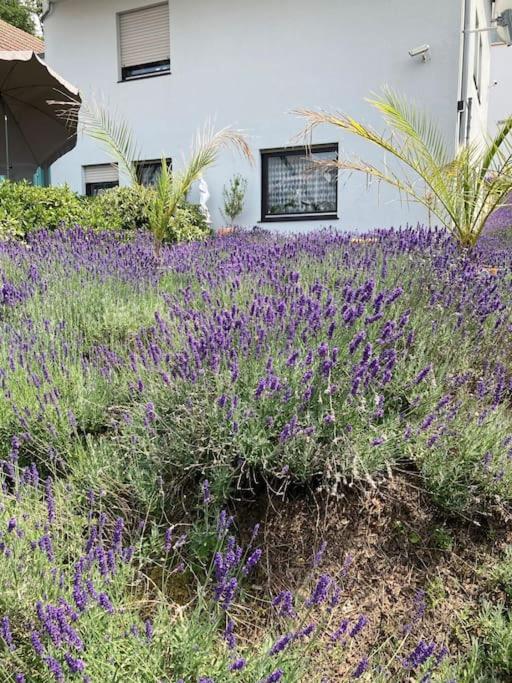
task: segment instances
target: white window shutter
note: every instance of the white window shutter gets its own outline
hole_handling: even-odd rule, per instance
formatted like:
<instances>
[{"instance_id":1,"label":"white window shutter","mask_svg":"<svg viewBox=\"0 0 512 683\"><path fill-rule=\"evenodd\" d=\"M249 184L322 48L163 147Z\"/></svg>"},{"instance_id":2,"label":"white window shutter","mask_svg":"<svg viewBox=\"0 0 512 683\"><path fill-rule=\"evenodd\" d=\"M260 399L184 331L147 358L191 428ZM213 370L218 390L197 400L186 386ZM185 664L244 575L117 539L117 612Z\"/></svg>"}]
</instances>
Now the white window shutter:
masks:
<instances>
[{"instance_id":1,"label":"white window shutter","mask_svg":"<svg viewBox=\"0 0 512 683\"><path fill-rule=\"evenodd\" d=\"M169 3L165 3L119 14L120 55L122 68L142 65L171 59L170 58Z\"/></svg>"},{"instance_id":2,"label":"white window shutter","mask_svg":"<svg viewBox=\"0 0 512 683\"><path fill-rule=\"evenodd\" d=\"M118 182L119 178L118 167L111 164L102 164L98 165L94 165L84 166L84 176L86 184L113 182Z\"/></svg>"}]
</instances>

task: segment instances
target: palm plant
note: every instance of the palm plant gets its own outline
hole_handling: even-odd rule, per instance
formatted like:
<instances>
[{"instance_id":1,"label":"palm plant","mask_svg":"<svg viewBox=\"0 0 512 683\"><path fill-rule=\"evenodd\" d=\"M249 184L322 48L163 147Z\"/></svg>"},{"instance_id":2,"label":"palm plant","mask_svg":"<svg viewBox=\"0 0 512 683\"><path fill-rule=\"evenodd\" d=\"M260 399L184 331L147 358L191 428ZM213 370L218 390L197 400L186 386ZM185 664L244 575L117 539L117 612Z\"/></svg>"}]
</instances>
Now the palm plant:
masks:
<instances>
[{"instance_id":1,"label":"palm plant","mask_svg":"<svg viewBox=\"0 0 512 683\"><path fill-rule=\"evenodd\" d=\"M202 131L197 132L190 156L182 171L172 173L162 159L162 167L156 187L156 199L150 212L150 225L158 246L162 243L171 220L180 203L187 195L193 183L200 179L205 170L215 164L219 153L224 149L229 148L235 149L252 162L253 157L245 136L240 132L227 127L215 132L211 125L207 124Z\"/></svg>"},{"instance_id":2,"label":"palm plant","mask_svg":"<svg viewBox=\"0 0 512 683\"><path fill-rule=\"evenodd\" d=\"M160 174L155 188L156 192L149 211L149 225L155 239L157 256L160 254L161 246L177 208L185 199L193 183L200 179L205 170L214 165L220 152L230 148L239 152L252 163L253 157L245 135L240 131L228 127L215 131L210 123L196 134L189 159L185 160L183 169L179 171L171 171L166 160L162 159ZM140 148L129 125L118 116L96 103L75 109L83 132L101 144L114 163L118 165L119 171L134 185L140 184L138 172L138 161L140 157Z\"/></svg>"},{"instance_id":3,"label":"palm plant","mask_svg":"<svg viewBox=\"0 0 512 683\"><path fill-rule=\"evenodd\" d=\"M399 162L396 167L390 167L385 161L379 166L360 160L339 159L327 164L345 170L362 172L397 189L400 194L426 207L463 246L470 247L476 244L491 214L497 209L508 204L512 186L512 141L509 136L512 126L512 117L508 118L494 138L479 143L473 142L463 145L454 156L450 155L442 136L435 125L424 113L417 111L411 103L389 90L385 90L382 97L369 100L370 104L379 111L388 127L388 133L382 134L345 114L303 109L295 112L306 119L305 136L309 137L318 125L330 124L371 143Z\"/></svg>"},{"instance_id":4,"label":"palm plant","mask_svg":"<svg viewBox=\"0 0 512 683\"><path fill-rule=\"evenodd\" d=\"M118 168L120 176L124 176L133 186L139 183L137 172L137 161L140 157L140 149L129 124L112 111L94 101L90 103L78 103L74 112L82 132L92 138L102 146L112 161Z\"/></svg>"}]
</instances>

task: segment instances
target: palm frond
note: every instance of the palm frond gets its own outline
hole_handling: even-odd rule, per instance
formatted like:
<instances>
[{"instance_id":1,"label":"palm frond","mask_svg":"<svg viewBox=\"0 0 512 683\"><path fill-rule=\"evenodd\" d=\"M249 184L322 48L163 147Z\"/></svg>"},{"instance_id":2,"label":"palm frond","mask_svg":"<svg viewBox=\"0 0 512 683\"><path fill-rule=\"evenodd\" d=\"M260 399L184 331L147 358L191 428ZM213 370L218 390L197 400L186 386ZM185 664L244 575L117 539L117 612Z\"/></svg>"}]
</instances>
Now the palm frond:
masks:
<instances>
[{"instance_id":1,"label":"palm frond","mask_svg":"<svg viewBox=\"0 0 512 683\"><path fill-rule=\"evenodd\" d=\"M440 167L432 162L425 163L420 155L411 152L410 146L404 145L396 145L391 137L386 137L377 132L372 128L361 123L347 115L337 112L333 114L323 111L301 109L293 112L307 120L303 133L305 139L310 140L315 129L320 125L329 124L334 125L351 134L373 144L392 156L410 172L412 172L414 179L420 178L437 199L443 210L449 216L451 220L455 220L455 210L451 201L452 196L447 187ZM331 165L340 165L335 160ZM414 180L409 179L408 183L413 184Z\"/></svg>"},{"instance_id":2,"label":"palm frond","mask_svg":"<svg viewBox=\"0 0 512 683\"><path fill-rule=\"evenodd\" d=\"M406 143L416 154L420 154L424 160L434 165L445 165L449 160L446 150L446 143L436 124L423 112L415 107L412 103L386 87L382 98L374 98L368 99L369 103L380 112L391 129L401 134L404 138Z\"/></svg>"},{"instance_id":3,"label":"palm frond","mask_svg":"<svg viewBox=\"0 0 512 683\"><path fill-rule=\"evenodd\" d=\"M118 165L120 174L125 176L133 185L138 184L137 169L137 161L140 157L140 150L132 130L128 123L116 114L96 102L82 105L79 118L80 124L84 133L101 144L114 163Z\"/></svg>"},{"instance_id":4,"label":"palm frond","mask_svg":"<svg viewBox=\"0 0 512 683\"><path fill-rule=\"evenodd\" d=\"M156 187L156 200L150 215L150 226L156 240L158 250L167 233L170 224L178 206L186 197L193 183L200 179L206 169L214 165L221 150L231 148L239 152L252 163L253 157L245 135L241 132L230 128L225 128L216 132L209 124L197 133L192 148L189 160L184 162L184 167L181 171L171 172L163 158L161 172Z\"/></svg>"},{"instance_id":5,"label":"palm frond","mask_svg":"<svg viewBox=\"0 0 512 683\"><path fill-rule=\"evenodd\" d=\"M390 185L413 200L427 207L462 244L470 246L476 243L491 213L505 201L512 189L512 117L508 119L494 138L481 144L472 143L463 146L451 158L441 134L433 122L404 98L387 89L382 97L370 99L370 103L379 111L387 125L387 135L382 134L344 114L299 109L296 113L305 119L304 138L310 143L314 130L322 124L332 125L372 144L397 161L397 169L388 166L384 159L384 169L359 161L338 160L329 163L341 169L362 172ZM425 186L418 188L418 180Z\"/></svg>"},{"instance_id":6,"label":"palm frond","mask_svg":"<svg viewBox=\"0 0 512 683\"><path fill-rule=\"evenodd\" d=\"M232 149L238 152L253 164L253 156L244 133L228 127L215 132L211 125L207 124L204 128L197 133L191 150L189 159L185 163L185 167L181 172L173 174L172 180L171 201L174 210L180 201L185 198L194 182L200 179L204 172L215 163L220 152L225 149Z\"/></svg>"}]
</instances>

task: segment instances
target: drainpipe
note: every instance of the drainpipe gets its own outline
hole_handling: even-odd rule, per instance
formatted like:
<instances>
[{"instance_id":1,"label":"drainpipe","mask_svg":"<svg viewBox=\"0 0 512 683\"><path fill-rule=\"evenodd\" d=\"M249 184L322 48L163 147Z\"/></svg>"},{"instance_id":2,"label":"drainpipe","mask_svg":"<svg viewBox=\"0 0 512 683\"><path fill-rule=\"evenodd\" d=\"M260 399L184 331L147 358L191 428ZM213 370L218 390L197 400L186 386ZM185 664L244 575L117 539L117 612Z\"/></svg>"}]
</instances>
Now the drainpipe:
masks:
<instances>
[{"instance_id":1,"label":"drainpipe","mask_svg":"<svg viewBox=\"0 0 512 683\"><path fill-rule=\"evenodd\" d=\"M10 175L9 135L8 126L8 118L7 111L5 103L1 94L0 95L0 110L2 115L4 132L5 148L6 161L5 163L6 177L9 181Z\"/></svg>"},{"instance_id":2,"label":"drainpipe","mask_svg":"<svg viewBox=\"0 0 512 683\"><path fill-rule=\"evenodd\" d=\"M43 12L40 18L42 24L45 20L53 11L55 3L55 0L48 0L44 3L43 8Z\"/></svg>"},{"instance_id":3,"label":"drainpipe","mask_svg":"<svg viewBox=\"0 0 512 683\"><path fill-rule=\"evenodd\" d=\"M471 133L472 114L472 110L473 98L471 97L467 99L466 108L466 127L465 144L468 145L470 141Z\"/></svg>"},{"instance_id":4,"label":"drainpipe","mask_svg":"<svg viewBox=\"0 0 512 683\"><path fill-rule=\"evenodd\" d=\"M463 142L467 142L470 133L471 117L470 109L471 105L467 99L469 78L469 52L471 36L470 30L471 28L471 8L472 4L471 0L464 0L464 14L463 23L464 27L463 38L462 73L460 97L460 102L464 109L464 115L462 119L459 131L459 144L463 144Z\"/></svg>"}]
</instances>

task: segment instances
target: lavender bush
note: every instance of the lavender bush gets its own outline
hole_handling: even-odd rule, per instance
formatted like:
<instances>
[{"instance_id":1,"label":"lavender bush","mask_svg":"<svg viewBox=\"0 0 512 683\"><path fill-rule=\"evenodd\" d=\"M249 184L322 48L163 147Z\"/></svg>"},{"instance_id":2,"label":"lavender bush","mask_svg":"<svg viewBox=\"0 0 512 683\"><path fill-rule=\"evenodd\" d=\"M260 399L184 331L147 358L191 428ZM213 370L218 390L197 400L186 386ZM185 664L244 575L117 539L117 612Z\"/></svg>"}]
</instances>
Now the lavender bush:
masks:
<instances>
[{"instance_id":1,"label":"lavender bush","mask_svg":"<svg viewBox=\"0 0 512 683\"><path fill-rule=\"evenodd\" d=\"M459 662L446 655L443 642L407 633L395 636L395 656L387 660L383 642L360 647L367 616L342 614L343 577L323 575L319 557L301 591L260 597L272 617L263 617L250 592L262 550L256 537L243 547L233 534L227 513L216 517L216 506L235 489L238 496L258 478L284 489L291 484L312 483L335 496L348 484L373 488L396 468L413 471L442 510L467 517L507 509L512 498L512 445L510 332L512 253L492 237L464 254L443 232L418 229L380 231L358 238L327 232L284 238L259 233L162 248L157 259L151 237L141 232L132 237L75 230L32 233L26 243L1 243L0 390L1 475L0 523L0 681L20 681L246 681L316 681L316 660L346 663L347 678L367 680L489 681L486 656L498 672L511 673L503 653L512 631L506 613L485 612L486 650L478 640L469 661ZM177 494L187 491L191 516L197 482L205 479L198 523L174 530L166 520L179 508Z\"/></svg>"},{"instance_id":2,"label":"lavender bush","mask_svg":"<svg viewBox=\"0 0 512 683\"><path fill-rule=\"evenodd\" d=\"M237 476L260 472L283 483L317 479L334 494L342 481L373 481L399 462L416 467L438 503L455 512L511 499L511 420L507 405L512 383L507 345L510 333L510 252L487 244L465 255L442 232L405 230L374 233L369 242L352 242L350 237L327 233L285 239L243 236L163 250L163 268L154 258L151 240L142 234L132 241L121 241L114 235L78 231L35 234L27 244L2 245L3 305L1 364L0 429L6 443L18 438L21 451L63 470L73 465L76 451L90 455L99 447L113 451L127 462L126 475L137 483L143 470L149 496L161 476L169 483L203 473L224 488Z\"/></svg>"}]
</instances>

